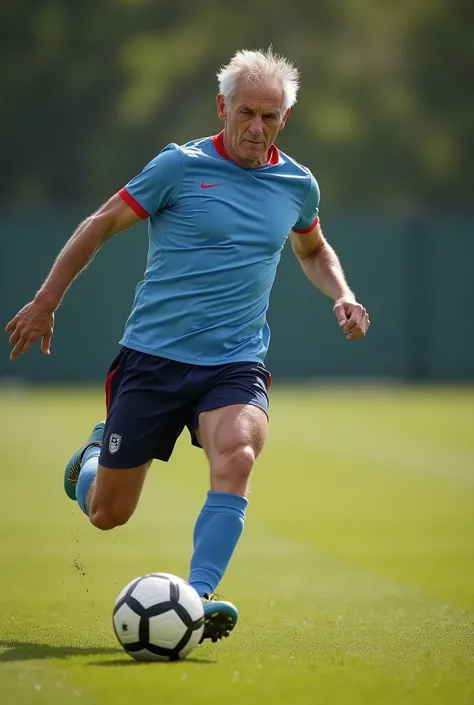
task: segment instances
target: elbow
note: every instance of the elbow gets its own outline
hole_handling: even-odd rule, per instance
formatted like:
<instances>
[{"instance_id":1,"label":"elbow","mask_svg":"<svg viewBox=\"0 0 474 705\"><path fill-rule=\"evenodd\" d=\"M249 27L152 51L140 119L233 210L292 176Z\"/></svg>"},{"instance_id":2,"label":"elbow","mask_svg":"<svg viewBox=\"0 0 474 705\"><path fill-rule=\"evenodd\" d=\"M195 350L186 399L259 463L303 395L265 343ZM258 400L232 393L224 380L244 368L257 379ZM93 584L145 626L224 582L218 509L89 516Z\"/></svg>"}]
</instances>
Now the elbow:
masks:
<instances>
[{"instance_id":1,"label":"elbow","mask_svg":"<svg viewBox=\"0 0 474 705\"><path fill-rule=\"evenodd\" d=\"M321 249L324 247L324 243L320 243L311 248L303 250L299 252L297 250L295 253L300 263L303 268L310 266L314 263L317 262L321 255L323 250Z\"/></svg>"}]
</instances>

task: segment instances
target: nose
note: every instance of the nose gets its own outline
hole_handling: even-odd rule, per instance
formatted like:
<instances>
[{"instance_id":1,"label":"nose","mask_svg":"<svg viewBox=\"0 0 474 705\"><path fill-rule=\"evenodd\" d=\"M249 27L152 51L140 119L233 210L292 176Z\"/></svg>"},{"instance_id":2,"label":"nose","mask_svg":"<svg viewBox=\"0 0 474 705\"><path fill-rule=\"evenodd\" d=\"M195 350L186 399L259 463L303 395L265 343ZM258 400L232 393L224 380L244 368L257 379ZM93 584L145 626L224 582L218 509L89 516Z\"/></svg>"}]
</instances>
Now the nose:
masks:
<instances>
[{"instance_id":1,"label":"nose","mask_svg":"<svg viewBox=\"0 0 474 705\"><path fill-rule=\"evenodd\" d=\"M263 131L263 126L262 117L257 114L252 117L252 119L251 123L249 127L250 132L254 135L258 135L262 133Z\"/></svg>"}]
</instances>

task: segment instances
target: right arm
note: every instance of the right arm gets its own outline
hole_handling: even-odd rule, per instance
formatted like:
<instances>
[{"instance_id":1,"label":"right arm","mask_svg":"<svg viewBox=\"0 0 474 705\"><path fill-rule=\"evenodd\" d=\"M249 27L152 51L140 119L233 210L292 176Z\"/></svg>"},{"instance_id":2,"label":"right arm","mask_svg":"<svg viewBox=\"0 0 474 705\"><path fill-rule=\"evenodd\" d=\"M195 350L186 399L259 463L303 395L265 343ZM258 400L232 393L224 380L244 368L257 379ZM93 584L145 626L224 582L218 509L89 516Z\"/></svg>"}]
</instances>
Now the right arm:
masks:
<instances>
[{"instance_id":1,"label":"right arm","mask_svg":"<svg viewBox=\"0 0 474 705\"><path fill-rule=\"evenodd\" d=\"M117 193L97 211L86 219L77 229L68 241L58 256L48 276L33 300L21 309L5 329L10 335L9 341L13 348L9 358L14 361L21 353L25 353L38 338L42 339L41 348L44 354L49 354L54 322L54 313L59 306L67 290L76 277L84 270L104 243L118 233L131 227L139 221L140 217Z\"/></svg>"}]
</instances>

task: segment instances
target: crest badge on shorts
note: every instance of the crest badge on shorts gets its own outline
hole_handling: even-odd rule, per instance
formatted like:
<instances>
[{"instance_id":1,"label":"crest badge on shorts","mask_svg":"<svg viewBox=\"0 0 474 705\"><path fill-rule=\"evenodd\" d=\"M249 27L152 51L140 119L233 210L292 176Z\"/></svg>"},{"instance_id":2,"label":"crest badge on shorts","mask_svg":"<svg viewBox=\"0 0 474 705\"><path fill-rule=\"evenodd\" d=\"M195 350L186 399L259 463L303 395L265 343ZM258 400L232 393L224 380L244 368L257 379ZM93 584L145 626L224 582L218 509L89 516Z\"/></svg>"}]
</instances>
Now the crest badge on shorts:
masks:
<instances>
[{"instance_id":1,"label":"crest badge on shorts","mask_svg":"<svg viewBox=\"0 0 474 705\"><path fill-rule=\"evenodd\" d=\"M117 453L120 447L122 435L116 433L112 433L109 438L109 451L112 455L113 454Z\"/></svg>"}]
</instances>

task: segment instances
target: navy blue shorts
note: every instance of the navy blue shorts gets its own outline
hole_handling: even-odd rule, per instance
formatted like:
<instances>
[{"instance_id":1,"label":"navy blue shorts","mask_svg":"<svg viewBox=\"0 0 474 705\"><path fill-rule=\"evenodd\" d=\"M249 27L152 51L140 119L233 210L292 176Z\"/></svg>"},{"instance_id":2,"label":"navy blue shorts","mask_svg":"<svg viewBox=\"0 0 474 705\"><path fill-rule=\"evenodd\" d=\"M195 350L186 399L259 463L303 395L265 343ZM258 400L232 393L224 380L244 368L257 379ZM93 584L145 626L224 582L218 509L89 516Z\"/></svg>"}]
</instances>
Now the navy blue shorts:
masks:
<instances>
[{"instance_id":1,"label":"navy blue shorts","mask_svg":"<svg viewBox=\"0 0 474 705\"><path fill-rule=\"evenodd\" d=\"M103 443L99 461L102 466L112 468L130 468L142 465L155 458L165 461L169 460L177 440L186 425L189 430L193 444L200 448L196 435L199 414L204 411L235 404L248 404L256 406L268 413L269 400L267 392L271 382L271 375L261 363L241 362L212 366L204 366L182 363L123 347L110 368L105 385L107 414Z\"/></svg>"}]
</instances>

